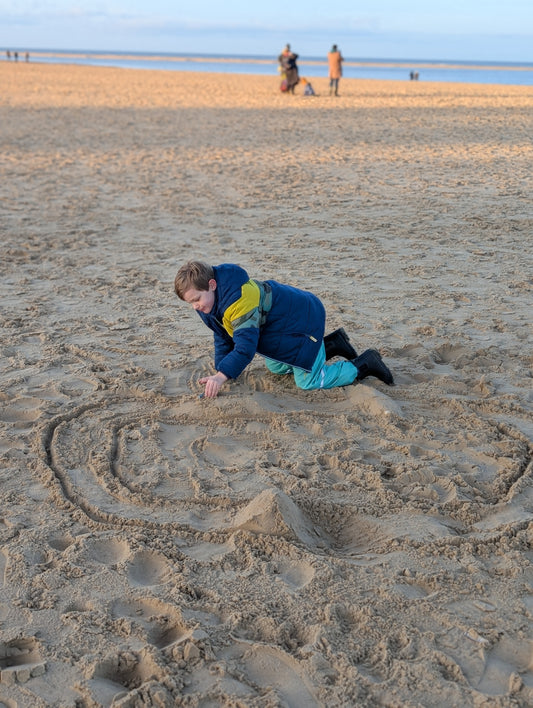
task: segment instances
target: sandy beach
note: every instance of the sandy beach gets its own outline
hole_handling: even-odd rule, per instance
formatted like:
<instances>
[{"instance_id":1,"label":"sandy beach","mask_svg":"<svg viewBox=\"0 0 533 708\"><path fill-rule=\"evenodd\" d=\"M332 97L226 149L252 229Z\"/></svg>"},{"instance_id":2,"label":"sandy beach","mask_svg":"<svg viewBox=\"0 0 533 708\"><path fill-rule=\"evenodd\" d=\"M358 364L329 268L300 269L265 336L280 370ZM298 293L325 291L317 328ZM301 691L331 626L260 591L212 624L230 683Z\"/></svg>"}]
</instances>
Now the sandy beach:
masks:
<instances>
[{"instance_id":1,"label":"sandy beach","mask_svg":"<svg viewBox=\"0 0 533 708\"><path fill-rule=\"evenodd\" d=\"M533 87L356 80L341 80L339 98L329 97L327 79L312 79L316 97L281 95L278 77L130 70L2 61L0 65L1 358L0 363L0 708L185 706L202 708L423 707L523 707L533 705L533 472L532 243ZM268 374L260 357L215 400L199 400L199 377L212 370L212 337L197 315L172 293L178 265L191 258L241 264L253 277L277 279L317 293L327 308L327 331L343 325L358 351L377 346L396 378L392 388L373 378L346 388L309 392L297 390L290 378Z\"/></svg>"}]
</instances>

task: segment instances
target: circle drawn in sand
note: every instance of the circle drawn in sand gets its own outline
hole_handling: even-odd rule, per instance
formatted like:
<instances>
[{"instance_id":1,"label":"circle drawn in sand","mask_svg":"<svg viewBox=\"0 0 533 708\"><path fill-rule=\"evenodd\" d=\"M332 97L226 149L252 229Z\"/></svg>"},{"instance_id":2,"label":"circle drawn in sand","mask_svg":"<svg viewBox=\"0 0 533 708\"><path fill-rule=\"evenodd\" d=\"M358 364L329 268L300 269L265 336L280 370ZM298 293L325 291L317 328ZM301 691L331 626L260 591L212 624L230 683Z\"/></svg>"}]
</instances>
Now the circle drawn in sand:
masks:
<instances>
[{"instance_id":1,"label":"circle drawn in sand","mask_svg":"<svg viewBox=\"0 0 533 708\"><path fill-rule=\"evenodd\" d=\"M154 396L154 400L113 398L105 400L105 408L100 404L81 407L66 416L60 416L42 431L41 443L46 453L46 460L65 498L96 521L118 524L186 526L197 530L226 529L244 523L238 512L272 486L272 473L286 475L284 468L316 463L313 447L323 443L316 435L316 423L313 415L305 423L285 421L277 414L256 409L254 414L241 410L225 416L222 425L219 418L208 419L197 404L186 401L177 408L166 405ZM277 428L275 433L276 447L274 451L269 428L275 419Z\"/></svg>"},{"instance_id":2,"label":"circle drawn in sand","mask_svg":"<svg viewBox=\"0 0 533 708\"><path fill-rule=\"evenodd\" d=\"M327 407L294 401L294 409L282 411L264 394L230 407L217 400L208 409L189 397L180 401L144 393L109 396L60 416L41 428L40 443L47 465L66 500L94 520L106 524L201 531L233 531L238 528L248 532L297 538L305 545L324 548L331 544L348 555L384 551L391 540L415 543L455 536L454 523L431 524L422 531L422 540L410 531L393 539L378 521L368 533L364 526L331 528L319 510L306 511L305 496L300 503L290 490L298 486L297 479L312 479L316 485L339 486L338 509L342 512L349 498L364 499L371 517L382 515L380 497L360 486L365 474L403 503L414 502L422 513L444 508L458 500L471 500L490 517L496 504L520 493L531 474L530 450L522 434L506 426L479 417L454 400L443 399L437 409L432 406L433 421L439 428L439 446L422 432L417 433L382 394L363 395L362 386L342 400L333 399ZM360 401L371 400L370 411ZM354 412L354 399L362 406ZM496 516L489 525L501 523ZM407 454L412 464L403 464Z\"/></svg>"}]
</instances>

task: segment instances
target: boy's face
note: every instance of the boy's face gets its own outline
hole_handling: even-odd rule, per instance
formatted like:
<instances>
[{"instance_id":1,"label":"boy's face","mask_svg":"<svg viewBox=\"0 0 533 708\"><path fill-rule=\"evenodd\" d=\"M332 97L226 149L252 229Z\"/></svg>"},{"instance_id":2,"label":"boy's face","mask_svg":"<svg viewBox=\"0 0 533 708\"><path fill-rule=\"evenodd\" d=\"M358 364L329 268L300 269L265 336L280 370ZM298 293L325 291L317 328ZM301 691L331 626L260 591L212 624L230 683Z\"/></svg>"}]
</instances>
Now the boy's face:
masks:
<instances>
[{"instance_id":1,"label":"boy's face","mask_svg":"<svg viewBox=\"0 0 533 708\"><path fill-rule=\"evenodd\" d=\"M216 289L217 284L215 280L211 279L208 284L209 286L209 290L197 290L192 288L186 291L184 295L184 301L191 305L195 311L199 311L205 314L209 314L214 306L215 298L214 292Z\"/></svg>"}]
</instances>

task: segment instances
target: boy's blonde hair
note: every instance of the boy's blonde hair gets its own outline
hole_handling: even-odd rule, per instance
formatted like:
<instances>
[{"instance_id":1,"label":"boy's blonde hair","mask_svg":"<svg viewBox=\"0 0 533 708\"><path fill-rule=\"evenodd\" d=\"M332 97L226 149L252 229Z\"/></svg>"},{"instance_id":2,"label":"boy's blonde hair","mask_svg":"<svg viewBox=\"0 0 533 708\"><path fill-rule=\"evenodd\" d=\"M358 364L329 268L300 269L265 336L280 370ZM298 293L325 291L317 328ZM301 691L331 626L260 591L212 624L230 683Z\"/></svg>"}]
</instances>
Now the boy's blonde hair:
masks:
<instances>
[{"instance_id":1,"label":"boy's blonde hair","mask_svg":"<svg viewBox=\"0 0 533 708\"><path fill-rule=\"evenodd\" d=\"M188 290L193 289L201 291L205 291L209 290L209 281L214 278L214 271L212 266L204 262L198 261L189 261L180 267L174 281L174 289L176 294L180 299L184 300L184 295Z\"/></svg>"}]
</instances>

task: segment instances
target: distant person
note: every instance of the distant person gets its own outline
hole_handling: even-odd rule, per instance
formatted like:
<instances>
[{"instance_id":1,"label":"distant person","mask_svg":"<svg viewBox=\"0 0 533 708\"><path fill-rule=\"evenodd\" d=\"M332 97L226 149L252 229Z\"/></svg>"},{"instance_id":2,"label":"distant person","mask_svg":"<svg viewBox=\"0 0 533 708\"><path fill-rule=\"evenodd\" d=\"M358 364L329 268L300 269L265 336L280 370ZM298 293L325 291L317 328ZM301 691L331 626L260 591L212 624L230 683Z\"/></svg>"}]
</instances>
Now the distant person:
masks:
<instances>
[{"instance_id":1,"label":"distant person","mask_svg":"<svg viewBox=\"0 0 533 708\"><path fill-rule=\"evenodd\" d=\"M307 96L312 95L310 96L315 96L316 94L311 84L308 80L303 77L300 80L304 88L303 94Z\"/></svg>"},{"instance_id":2,"label":"distant person","mask_svg":"<svg viewBox=\"0 0 533 708\"><path fill-rule=\"evenodd\" d=\"M18 53L16 50L14 53L14 58L17 63L18 60Z\"/></svg>"},{"instance_id":3,"label":"distant person","mask_svg":"<svg viewBox=\"0 0 533 708\"><path fill-rule=\"evenodd\" d=\"M329 76L330 81L329 88L329 94L332 95L338 96L338 89L339 81L342 75L342 63L344 60L336 44L333 44L331 50L328 54Z\"/></svg>"},{"instance_id":4,"label":"distant person","mask_svg":"<svg viewBox=\"0 0 533 708\"><path fill-rule=\"evenodd\" d=\"M7 60L10 60L11 58L11 54L10 50L6 50L6 54Z\"/></svg>"},{"instance_id":5,"label":"distant person","mask_svg":"<svg viewBox=\"0 0 533 708\"><path fill-rule=\"evenodd\" d=\"M298 57L298 55L291 51L290 44L287 44L279 56L278 59L286 84L286 91L289 93L294 94L294 90L299 81L299 75L296 61Z\"/></svg>"},{"instance_id":6,"label":"distant person","mask_svg":"<svg viewBox=\"0 0 533 708\"><path fill-rule=\"evenodd\" d=\"M25 61L28 62L29 60L29 52L26 52L25 55Z\"/></svg>"}]
</instances>

